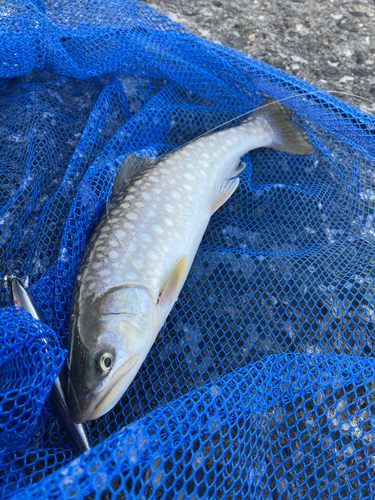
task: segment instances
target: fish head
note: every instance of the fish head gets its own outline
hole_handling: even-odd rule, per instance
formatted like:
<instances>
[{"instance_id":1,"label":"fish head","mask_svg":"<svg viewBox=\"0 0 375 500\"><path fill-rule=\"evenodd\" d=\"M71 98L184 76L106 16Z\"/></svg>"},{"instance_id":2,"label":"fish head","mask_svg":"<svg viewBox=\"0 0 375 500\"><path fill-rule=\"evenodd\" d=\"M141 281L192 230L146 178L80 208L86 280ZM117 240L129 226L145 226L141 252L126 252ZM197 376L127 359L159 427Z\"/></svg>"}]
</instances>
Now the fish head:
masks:
<instances>
[{"instance_id":1,"label":"fish head","mask_svg":"<svg viewBox=\"0 0 375 500\"><path fill-rule=\"evenodd\" d=\"M151 295L146 288L136 287L124 287L106 293L103 297L85 300L79 310L73 309L73 318L71 322L68 363L69 374L68 393L68 406L73 422L80 423L98 418L108 412L119 400L132 382L150 349L159 330L157 307Z\"/></svg>"}]
</instances>

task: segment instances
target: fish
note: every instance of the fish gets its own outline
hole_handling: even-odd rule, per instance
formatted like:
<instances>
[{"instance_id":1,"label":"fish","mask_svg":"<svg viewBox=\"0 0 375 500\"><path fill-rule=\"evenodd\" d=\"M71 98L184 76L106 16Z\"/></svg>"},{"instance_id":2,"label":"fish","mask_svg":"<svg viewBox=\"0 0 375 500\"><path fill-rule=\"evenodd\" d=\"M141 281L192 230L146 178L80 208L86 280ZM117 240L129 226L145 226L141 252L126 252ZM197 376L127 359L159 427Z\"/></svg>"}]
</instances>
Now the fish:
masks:
<instances>
[{"instance_id":1,"label":"fish","mask_svg":"<svg viewBox=\"0 0 375 500\"><path fill-rule=\"evenodd\" d=\"M240 160L249 150L265 147L303 156L314 151L303 128L291 119L291 109L269 98L239 125L200 137L157 159L144 157L131 153L126 156L115 178L107 207L92 233L79 266L73 290L70 318L68 356L68 407L74 421L80 423L101 417L113 408L126 391L138 372L179 295L212 214L229 199L239 185L239 174L244 167Z\"/></svg>"},{"instance_id":2,"label":"fish","mask_svg":"<svg viewBox=\"0 0 375 500\"><path fill-rule=\"evenodd\" d=\"M59 375L52 386L49 396L49 401L57 416L64 426L78 450L81 454L91 448L88 436L84 427L82 424L76 424L72 419L68 410L66 393L67 389L67 376L62 368ZM26 289L21 280L14 276L8 276L6 281L10 289L10 296L12 305L24 308L28 312L36 319L42 323L46 324L45 318L39 306L33 297ZM41 338L43 342L48 343L47 339Z\"/></svg>"}]
</instances>

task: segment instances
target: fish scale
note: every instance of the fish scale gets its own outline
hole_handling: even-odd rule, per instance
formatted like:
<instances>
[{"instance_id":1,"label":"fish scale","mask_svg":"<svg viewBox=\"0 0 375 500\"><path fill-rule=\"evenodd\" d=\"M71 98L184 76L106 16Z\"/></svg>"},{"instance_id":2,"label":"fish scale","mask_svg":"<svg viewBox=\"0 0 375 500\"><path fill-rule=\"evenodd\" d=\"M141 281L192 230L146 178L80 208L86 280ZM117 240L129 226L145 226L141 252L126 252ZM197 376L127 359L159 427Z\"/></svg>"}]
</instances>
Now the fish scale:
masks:
<instances>
[{"instance_id":1,"label":"fish scale","mask_svg":"<svg viewBox=\"0 0 375 500\"><path fill-rule=\"evenodd\" d=\"M251 149L267 146L299 154L311 153L311 145L306 141L302 129L290 119L290 110L279 104L258 110L241 125L200 138L160 159L154 165L150 159L129 155L124 161L117 175L109 205L92 235L79 269L73 299L68 360L70 377L69 392L69 408L74 419L78 422L98 417L110 410L123 394L137 373L176 300L187 276L212 213L228 199L238 186L239 180L235 178L243 168L239 166L241 157Z\"/></svg>"},{"instance_id":2,"label":"fish scale","mask_svg":"<svg viewBox=\"0 0 375 500\"><path fill-rule=\"evenodd\" d=\"M121 285L126 276L127 283L146 284L156 298L173 267L171 263L171 253L189 252L191 241L195 241L197 235L203 232L211 215L210 207L211 196L203 196L204 192L212 189L212 181L209 177L211 165L200 156L206 147L214 148L217 142L208 138L194 150L190 144L191 153L183 152L158 164L151 170L142 175L142 178L132 183L127 192L111 201L110 208L98 230L92 252L84 264L85 270L82 280L87 280L88 287L82 286L84 297L93 293L99 294L107 288ZM216 163L220 153L224 154L224 147L213 153L213 157ZM153 262L161 259L164 265L155 268ZM179 225L184 229L180 234L176 233ZM194 164L197 173L190 173ZM199 233L197 225L198 220L202 227ZM193 260L196 249L191 254ZM103 274L103 267L107 276Z\"/></svg>"}]
</instances>

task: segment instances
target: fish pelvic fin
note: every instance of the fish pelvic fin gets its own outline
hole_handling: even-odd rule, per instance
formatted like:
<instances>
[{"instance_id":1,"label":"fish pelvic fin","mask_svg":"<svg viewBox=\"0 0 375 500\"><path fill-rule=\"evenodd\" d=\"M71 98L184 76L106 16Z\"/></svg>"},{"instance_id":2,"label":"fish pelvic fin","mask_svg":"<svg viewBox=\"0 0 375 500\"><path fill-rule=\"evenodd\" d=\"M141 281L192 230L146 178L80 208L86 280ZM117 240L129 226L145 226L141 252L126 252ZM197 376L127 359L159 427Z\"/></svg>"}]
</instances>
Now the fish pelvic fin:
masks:
<instances>
[{"instance_id":1,"label":"fish pelvic fin","mask_svg":"<svg viewBox=\"0 0 375 500\"><path fill-rule=\"evenodd\" d=\"M215 197L211 205L211 210L212 214L227 201L234 192L238 186L240 181L239 177L234 179L226 180L220 185L216 193L215 192Z\"/></svg>"},{"instance_id":2,"label":"fish pelvic fin","mask_svg":"<svg viewBox=\"0 0 375 500\"><path fill-rule=\"evenodd\" d=\"M249 121L256 118L261 118L266 121L272 131L273 138L271 143L267 147L288 153L298 155L306 155L313 152L313 147L308 138L305 130L291 119L292 110L279 102L269 97L262 105L251 114Z\"/></svg>"}]
</instances>

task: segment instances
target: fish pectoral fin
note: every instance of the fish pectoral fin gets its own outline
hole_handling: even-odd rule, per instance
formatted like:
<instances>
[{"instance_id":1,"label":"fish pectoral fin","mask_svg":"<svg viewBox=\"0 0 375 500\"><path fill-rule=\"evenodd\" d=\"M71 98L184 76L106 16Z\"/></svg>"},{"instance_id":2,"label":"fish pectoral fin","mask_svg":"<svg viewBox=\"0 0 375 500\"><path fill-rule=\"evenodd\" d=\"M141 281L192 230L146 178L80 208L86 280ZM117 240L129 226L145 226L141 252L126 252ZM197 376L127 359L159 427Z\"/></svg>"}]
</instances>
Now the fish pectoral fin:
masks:
<instances>
[{"instance_id":1,"label":"fish pectoral fin","mask_svg":"<svg viewBox=\"0 0 375 500\"><path fill-rule=\"evenodd\" d=\"M123 190L130 180L152 165L153 165L158 161L154 158L144 157L140 157L130 152L123 161L114 181L112 192L112 196L118 194L123 191Z\"/></svg>"},{"instance_id":2,"label":"fish pectoral fin","mask_svg":"<svg viewBox=\"0 0 375 500\"><path fill-rule=\"evenodd\" d=\"M173 269L163 289L160 294L158 303L162 307L169 305L173 300L180 286L185 273L186 267L186 255L184 255L178 262Z\"/></svg>"},{"instance_id":3,"label":"fish pectoral fin","mask_svg":"<svg viewBox=\"0 0 375 500\"><path fill-rule=\"evenodd\" d=\"M222 205L227 201L234 192L238 186L240 179L237 178L233 179L227 180L220 185L218 190L215 194L215 198L211 204L211 212L213 213Z\"/></svg>"}]
</instances>

